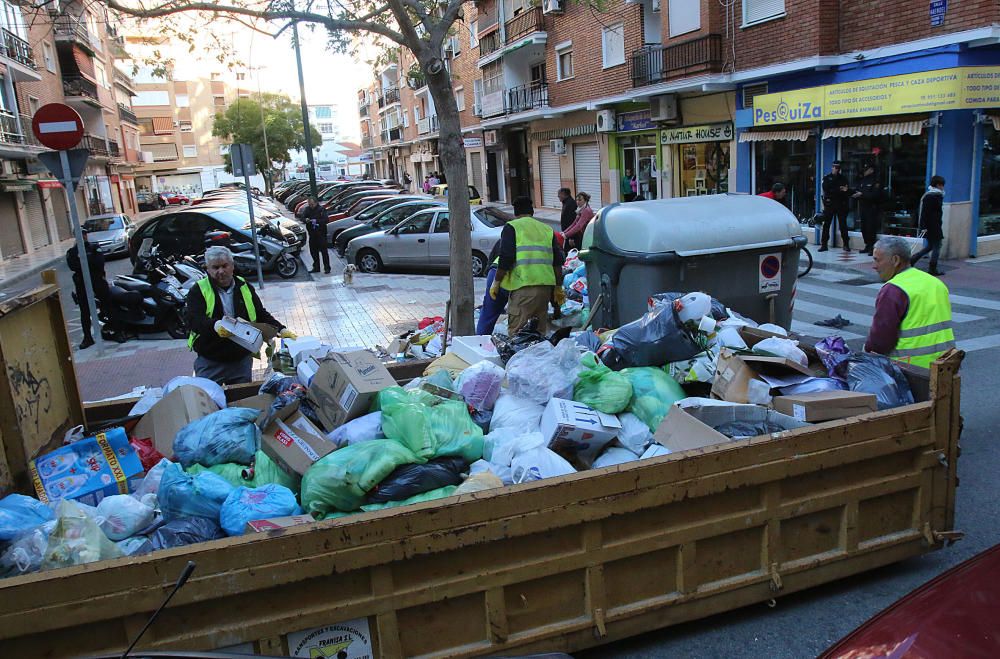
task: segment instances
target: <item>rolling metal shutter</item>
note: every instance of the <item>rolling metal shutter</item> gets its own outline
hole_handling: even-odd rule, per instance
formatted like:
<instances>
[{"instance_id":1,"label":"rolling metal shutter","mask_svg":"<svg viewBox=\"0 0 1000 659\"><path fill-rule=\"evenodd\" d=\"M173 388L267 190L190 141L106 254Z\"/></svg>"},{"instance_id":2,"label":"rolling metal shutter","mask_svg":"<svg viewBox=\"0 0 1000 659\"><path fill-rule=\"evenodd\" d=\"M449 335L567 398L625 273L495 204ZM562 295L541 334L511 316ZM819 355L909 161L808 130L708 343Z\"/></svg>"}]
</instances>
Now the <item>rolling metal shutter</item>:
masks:
<instances>
[{"instance_id":1,"label":"rolling metal shutter","mask_svg":"<svg viewBox=\"0 0 1000 659\"><path fill-rule=\"evenodd\" d=\"M31 238L32 249L38 249L50 244L51 240L49 235L44 212L41 200L40 194L36 189L22 193L24 198L26 215Z\"/></svg>"},{"instance_id":2,"label":"rolling metal shutter","mask_svg":"<svg viewBox=\"0 0 1000 659\"><path fill-rule=\"evenodd\" d=\"M0 256L5 259L26 253L22 243L14 193L0 193Z\"/></svg>"},{"instance_id":3,"label":"rolling metal shutter","mask_svg":"<svg viewBox=\"0 0 1000 659\"><path fill-rule=\"evenodd\" d=\"M560 208L561 204L558 198L558 191L561 186L560 156L552 153L548 145L539 148L539 156L538 160L540 177L542 189L542 205L547 207Z\"/></svg>"},{"instance_id":4,"label":"rolling metal shutter","mask_svg":"<svg viewBox=\"0 0 1000 659\"><path fill-rule=\"evenodd\" d=\"M66 196L63 188L49 189L48 191L54 214L54 220L57 230L59 242L73 237L72 227L69 219Z\"/></svg>"},{"instance_id":5,"label":"rolling metal shutter","mask_svg":"<svg viewBox=\"0 0 1000 659\"><path fill-rule=\"evenodd\" d=\"M470 165L471 173L470 181L481 194L485 194L486 190L484 188L483 181L482 152L470 152Z\"/></svg>"},{"instance_id":6,"label":"rolling metal shutter","mask_svg":"<svg viewBox=\"0 0 1000 659\"><path fill-rule=\"evenodd\" d=\"M597 143L574 145L573 150L574 164L575 194L581 191L588 193L591 197L590 205L595 211L603 205L601 190L602 179L599 147Z\"/></svg>"}]
</instances>

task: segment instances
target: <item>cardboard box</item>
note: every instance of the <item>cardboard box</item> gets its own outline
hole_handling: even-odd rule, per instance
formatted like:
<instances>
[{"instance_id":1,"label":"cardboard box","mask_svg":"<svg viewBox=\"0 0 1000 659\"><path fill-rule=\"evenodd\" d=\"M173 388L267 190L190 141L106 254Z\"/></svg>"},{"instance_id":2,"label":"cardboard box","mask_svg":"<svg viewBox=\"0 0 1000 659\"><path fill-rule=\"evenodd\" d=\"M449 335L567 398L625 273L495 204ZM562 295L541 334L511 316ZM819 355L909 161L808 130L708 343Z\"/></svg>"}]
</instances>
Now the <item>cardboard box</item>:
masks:
<instances>
[{"instance_id":1,"label":"cardboard box","mask_svg":"<svg viewBox=\"0 0 1000 659\"><path fill-rule=\"evenodd\" d=\"M299 515L249 521L245 529L245 533L263 532L282 529L294 526L312 523L316 521L312 516L305 514Z\"/></svg>"},{"instance_id":2,"label":"cardboard box","mask_svg":"<svg viewBox=\"0 0 1000 659\"><path fill-rule=\"evenodd\" d=\"M798 395L778 396L773 399L772 406L777 411L801 421L814 422L846 418L877 411L877 399L875 395L861 392L845 391L830 391Z\"/></svg>"},{"instance_id":3,"label":"cardboard box","mask_svg":"<svg viewBox=\"0 0 1000 659\"><path fill-rule=\"evenodd\" d=\"M348 353L331 353L319 363L319 367L308 389L308 400L327 429L332 430L345 422L367 413L373 397L383 389L397 384L382 362L374 355L366 351L356 351Z\"/></svg>"},{"instance_id":4,"label":"cardboard box","mask_svg":"<svg viewBox=\"0 0 1000 659\"><path fill-rule=\"evenodd\" d=\"M247 321L237 318L225 317L216 322L214 326L216 330L223 328L232 334L227 338L252 353L257 353L260 349L265 339L262 331L256 326Z\"/></svg>"},{"instance_id":5,"label":"cardboard box","mask_svg":"<svg viewBox=\"0 0 1000 659\"><path fill-rule=\"evenodd\" d=\"M760 374L779 375L796 375L813 376L812 372L797 362L786 358L755 355L740 355L724 348L720 353L717 364L717 372L711 391L713 397L733 403L749 403L748 384Z\"/></svg>"},{"instance_id":6,"label":"cardboard box","mask_svg":"<svg viewBox=\"0 0 1000 659\"><path fill-rule=\"evenodd\" d=\"M173 441L178 431L190 423L216 412L220 409L205 391L195 385L182 385L173 391L151 407L133 429L132 436L138 438L151 438L157 450L167 458L173 458Z\"/></svg>"},{"instance_id":7,"label":"cardboard box","mask_svg":"<svg viewBox=\"0 0 1000 659\"><path fill-rule=\"evenodd\" d=\"M765 339L774 337L781 338L789 338L797 340L801 337L795 336L786 336L776 333L747 326L739 327L739 333L748 347L752 349L756 344ZM819 362L819 357L813 346L807 342L800 341L798 346L806 355L810 363Z\"/></svg>"},{"instance_id":8,"label":"cardboard box","mask_svg":"<svg viewBox=\"0 0 1000 659\"><path fill-rule=\"evenodd\" d=\"M666 448L672 453L730 442L729 438L703 423L678 406L674 404L654 434L654 441Z\"/></svg>"},{"instance_id":9,"label":"cardboard box","mask_svg":"<svg viewBox=\"0 0 1000 659\"><path fill-rule=\"evenodd\" d=\"M804 427L808 424L759 405L723 404L685 406L673 405L667 416L654 434L654 440L674 452L683 451L732 442L732 438L716 429L725 425L743 422L756 424L766 422L782 431Z\"/></svg>"},{"instance_id":10,"label":"cardboard box","mask_svg":"<svg viewBox=\"0 0 1000 659\"><path fill-rule=\"evenodd\" d=\"M473 336L455 337L449 351L470 364L474 364L484 360L489 361L499 366L503 366L503 363L492 340L492 336Z\"/></svg>"},{"instance_id":11,"label":"cardboard box","mask_svg":"<svg viewBox=\"0 0 1000 659\"><path fill-rule=\"evenodd\" d=\"M588 467L608 443L617 436L621 429L621 423L616 416L600 412L582 403L556 398L549 401L542 416L540 425L542 434L546 440L548 448L572 461L576 461Z\"/></svg>"},{"instance_id":12,"label":"cardboard box","mask_svg":"<svg viewBox=\"0 0 1000 659\"><path fill-rule=\"evenodd\" d=\"M325 434L299 412L295 411L284 418L278 417L262 432L261 448L279 467L290 474L304 475L314 463L335 449L335 445L326 439Z\"/></svg>"},{"instance_id":13,"label":"cardboard box","mask_svg":"<svg viewBox=\"0 0 1000 659\"><path fill-rule=\"evenodd\" d=\"M144 469L138 456L129 443L128 436L122 428L115 428L76 442L29 461L28 468L39 500L46 503L63 499L71 499L94 506L106 496L129 493L138 485L144 474Z\"/></svg>"}]
</instances>

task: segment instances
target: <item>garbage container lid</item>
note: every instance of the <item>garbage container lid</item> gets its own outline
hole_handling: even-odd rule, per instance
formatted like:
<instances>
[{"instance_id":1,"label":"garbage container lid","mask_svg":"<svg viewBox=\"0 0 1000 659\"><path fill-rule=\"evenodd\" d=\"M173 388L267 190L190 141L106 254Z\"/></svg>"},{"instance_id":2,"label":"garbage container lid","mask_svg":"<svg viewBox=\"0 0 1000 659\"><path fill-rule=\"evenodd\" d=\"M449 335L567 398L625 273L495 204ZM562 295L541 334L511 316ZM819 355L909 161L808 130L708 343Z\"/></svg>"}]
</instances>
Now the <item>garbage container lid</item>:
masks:
<instances>
[{"instance_id":1,"label":"garbage container lid","mask_svg":"<svg viewBox=\"0 0 1000 659\"><path fill-rule=\"evenodd\" d=\"M793 214L779 202L767 198L742 194L720 194L625 203L604 207L594 223L593 246L607 251L649 254L671 252L684 256L787 246L792 245L795 237L802 235L801 226Z\"/></svg>"}]
</instances>

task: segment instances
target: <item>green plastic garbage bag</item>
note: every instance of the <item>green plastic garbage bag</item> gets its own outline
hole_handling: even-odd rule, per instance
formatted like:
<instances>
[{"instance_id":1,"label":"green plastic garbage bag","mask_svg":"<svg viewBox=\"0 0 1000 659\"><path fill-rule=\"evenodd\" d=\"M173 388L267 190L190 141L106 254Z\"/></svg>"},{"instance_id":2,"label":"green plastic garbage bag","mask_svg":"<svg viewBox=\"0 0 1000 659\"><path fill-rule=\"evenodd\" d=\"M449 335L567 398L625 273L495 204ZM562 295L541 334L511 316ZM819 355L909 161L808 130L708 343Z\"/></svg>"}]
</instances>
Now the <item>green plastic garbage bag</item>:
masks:
<instances>
[{"instance_id":1,"label":"green plastic garbage bag","mask_svg":"<svg viewBox=\"0 0 1000 659\"><path fill-rule=\"evenodd\" d=\"M341 448L323 457L310 468L302 479L301 490L301 501L304 509L314 516L322 516L334 510L347 511L358 510L365 498L366 493L398 467L405 464L422 463L427 461L418 457L404 445L394 440L387 439L370 441Z\"/></svg>"},{"instance_id":2,"label":"green plastic garbage bag","mask_svg":"<svg viewBox=\"0 0 1000 659\"><path fill-rule=\"evenodd\" d=\"M367 504L361 507L362 511L367 512L408 505L447 497L452 495L458 486L450 485L416 495L400 501L392 501L383 503Z\"/></svg>"},{"instance_id":3,"label":"green plastic garbage bag","mask_svg":"<svg viewBox=\"0 0 1000 659\"><path fill-rule=\"evenodd\" d=\"M244 465L233 463L225 463L209 467L205 467L199 464L190 465L185 471L193 475L206 471L210 471L220 476L235 487L257 488L269 484L279 484L298 494L300 487L300 477L287 473L277 465L262 451L256 451L253 463L253 477L247 480L243 476L244 472L249 473L249 468Z\"/></svg>"},{"instance_id":4,"label":"green plastic garbage bag","mask_svg":"<svg viewBox=\"0 0 1000 659\"><path fill-rule=\"evenodd\" d=\"M683 399L686 395L680 385L662 370L654 367L639 367L625 369L619 372L626 377L632 385L633 394L627 410L646 424L652 432L655 432L672 405L678 400Z\"/></svg>"},{"instance_id":5,"label":"green plastic garbage bag","mask_svg":"<svg viewBox=\"0 0 1000 659\"><path fill-rule=\"evenodd\" d=\"M598 360L594 353L588 352L581 358L580 362L583 368L578 374L578 379L574 385L573 396L574 401L583 403L601 412L612 414L618 414L626 409L632 397L633 388L628 378L618 372L613 371Z\"/></svg>"},{"instance_id":6,"label":"green plastic garbage bag","mask_svg":"<svg viewBox=\"0 0 1000 659\"><path fill-rule=\"evenodd\" d=\"M382 426L385 436L405 446L424 461L438 457L461 457L470 463L482 458L483 442L482 429L472 420L466 405L460 402L433 397L433 404L418 402L388 402L383 406ZM413 397L411 401L419 398Z\"/></svg>"},{"instance_id":7,"label":"green plastic garbage bag","mask_svg":"<svg viewBox=\"0 0 1000 659\"><path fill-rule=\"evenodd\" d=\"M371 408L372 412L384 410L389 405L401 403L410 403L433 404L441 399L437 396L421 389L415 389L405 390L400 387L389 387L379 392L373 400Z\"/></svg>"}]
</instances>

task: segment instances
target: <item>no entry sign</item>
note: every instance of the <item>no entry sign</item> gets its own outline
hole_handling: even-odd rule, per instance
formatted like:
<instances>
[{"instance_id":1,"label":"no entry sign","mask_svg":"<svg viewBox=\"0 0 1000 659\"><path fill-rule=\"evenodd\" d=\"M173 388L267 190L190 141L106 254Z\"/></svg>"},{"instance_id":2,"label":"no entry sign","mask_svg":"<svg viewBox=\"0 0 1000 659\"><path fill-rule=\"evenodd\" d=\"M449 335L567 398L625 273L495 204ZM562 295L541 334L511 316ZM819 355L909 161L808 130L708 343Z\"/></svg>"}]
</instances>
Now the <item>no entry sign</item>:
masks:
<instances>
[{"instance_id":1,"label":"no entry sign","mask_svg":"<svg viewBox=\"0 0 1000 659\"><path fill-rule=\"evenodd\" d=\"M762 255L759 258L759 293L765 293L778 292L781 288L781 253Z\"/></svg>"},{"instance_id":2,"label":"no entry sign","mask_svg":"<svg viewBox=\"0 0 1000 659\"><path fill-rule=\"evenodd\" d=\"M67 104L52 103L44 106L37 110L32 120L32 131L39 141L45 146L55 150L66 150L71 149L79 143L84 133L84 124L79 114Z\"/></svg>"}]
</instances>

